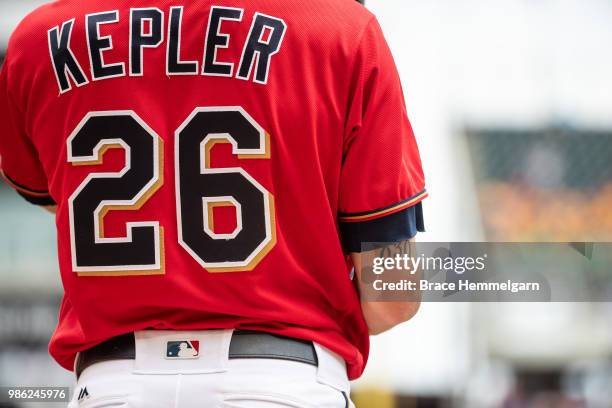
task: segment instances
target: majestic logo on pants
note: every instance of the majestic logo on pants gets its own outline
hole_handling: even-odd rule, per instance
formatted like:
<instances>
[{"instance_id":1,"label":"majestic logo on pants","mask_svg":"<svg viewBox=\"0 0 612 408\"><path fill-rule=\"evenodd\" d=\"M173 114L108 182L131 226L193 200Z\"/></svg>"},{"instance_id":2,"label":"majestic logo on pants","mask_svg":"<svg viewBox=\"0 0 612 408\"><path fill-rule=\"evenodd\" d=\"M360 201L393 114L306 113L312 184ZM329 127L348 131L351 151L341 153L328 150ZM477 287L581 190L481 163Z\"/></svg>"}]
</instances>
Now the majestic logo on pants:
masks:
<instances>
[{"instance_id":1,"label":"majestic logo on pants","mask_svg":"<svg viewBox=\"0 0 612 408\"><path fill-rule=\"evenodd\" d=\"M83 387L79 392L79 394L77 400L80 402L86 398L89 397L89 393L88 392L87 387Z\"/></svg>"},{"instance_id":2,"label":"majestic logo on pants","mask_svg":"<svg viewBox=\"0 0 612 408\"><path fill-rule=\"evenodd\" d=\"M195 340L184 340L180 341L167 341L166 358L169 359L191 359L199 357L199 341Z\"/></svg>"}]
</instances>

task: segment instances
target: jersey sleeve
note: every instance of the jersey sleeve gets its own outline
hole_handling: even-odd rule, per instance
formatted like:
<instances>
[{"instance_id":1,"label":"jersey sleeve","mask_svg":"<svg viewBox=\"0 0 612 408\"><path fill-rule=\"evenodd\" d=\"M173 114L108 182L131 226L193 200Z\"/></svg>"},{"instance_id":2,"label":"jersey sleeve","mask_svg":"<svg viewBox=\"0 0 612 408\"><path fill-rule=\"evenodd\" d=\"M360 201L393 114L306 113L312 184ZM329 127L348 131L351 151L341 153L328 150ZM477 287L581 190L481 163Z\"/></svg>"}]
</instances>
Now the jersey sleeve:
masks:
<instances>
[{"instance_id":1,"label":"jersey sleeve","mask_svg":"<svg viewBox=\"0 0 612 408\"><path fill-rule=\"evenodd\" d=\"M361 252L362 243L387 243L398 242L414 237L418 231L424 231L424 226L421 202L427 195L419 152L407 113L399 76L390 50L376 19L372 18L363 34L354 59L352 83L343 150L343 162L340 182L339 213L339 225L345 249L350 252Z\"/></svg>"},{"instance_id":2,"label":"jersey sleeve","mask_svg":"<svg viewBox=\"0 0 612 408\"><path fill-rule=\"evenodd\" d=\"M12 69L7 59L2 67L0 74L0 167L3 176L7 183L29 202L38 205L54 205L55 203L48 191L47 178L38 157L38 153L26 133L23 115L13 98L10 91L10 73Z\"/></svg>"}]
</instances>

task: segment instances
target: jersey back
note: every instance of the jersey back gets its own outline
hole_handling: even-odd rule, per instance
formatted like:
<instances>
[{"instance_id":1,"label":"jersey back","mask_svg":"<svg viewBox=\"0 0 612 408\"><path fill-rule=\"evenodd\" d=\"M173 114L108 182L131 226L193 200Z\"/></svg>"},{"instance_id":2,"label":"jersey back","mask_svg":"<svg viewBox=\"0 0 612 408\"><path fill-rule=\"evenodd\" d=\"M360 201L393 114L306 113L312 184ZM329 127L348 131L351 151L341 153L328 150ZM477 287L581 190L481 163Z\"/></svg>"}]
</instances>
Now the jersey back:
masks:
<instances>
[{"instance_id":1,"label":"jersey back","mask_svg":"<svg viewBox=\"0 0 612 408\"><path fill-rule=\"evenodd\" d=\"M316 341L345 358L351 379L361 374L368 354L368 336L346 256L364 241L396 241L411 237L417 228L409 214L426 194L418 151L406 113L399 78L376 18L353 0L202 0L185 2L96 0L59 0L29 14L12 36L0 80L0 122L5 131L0 142L4 176L24 197L37 204L57 204L59 262L65 293L50 351L60 364L71 370L76 353L119 334L142 329L255 329Z\"/></svg>"}]
</instances>

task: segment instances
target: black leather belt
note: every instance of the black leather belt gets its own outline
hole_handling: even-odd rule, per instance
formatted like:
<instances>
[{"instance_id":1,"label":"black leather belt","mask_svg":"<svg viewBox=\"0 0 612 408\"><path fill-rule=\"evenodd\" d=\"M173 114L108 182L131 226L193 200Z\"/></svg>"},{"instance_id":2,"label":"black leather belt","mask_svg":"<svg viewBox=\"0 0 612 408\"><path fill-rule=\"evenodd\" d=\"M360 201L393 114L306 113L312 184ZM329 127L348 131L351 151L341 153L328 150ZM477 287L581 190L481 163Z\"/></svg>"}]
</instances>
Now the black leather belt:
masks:
<instances>
[{"instance_id":1,"label":"black leather belt","mask_svg":"<svg viewBox=\"0 0 612 408\"><path fill-rule=\"evenodd\" d=\"M318 361L315 349L312 342L256 331L243 331L235 330L230 343L228 359L234 359L257 358L289 360L318 366ZM113 360L135 359L135 338L133 333L115 337L89 349L79 353L75 367L77 379L86 368L96 363Z\"/></svg>"}]
</instances>

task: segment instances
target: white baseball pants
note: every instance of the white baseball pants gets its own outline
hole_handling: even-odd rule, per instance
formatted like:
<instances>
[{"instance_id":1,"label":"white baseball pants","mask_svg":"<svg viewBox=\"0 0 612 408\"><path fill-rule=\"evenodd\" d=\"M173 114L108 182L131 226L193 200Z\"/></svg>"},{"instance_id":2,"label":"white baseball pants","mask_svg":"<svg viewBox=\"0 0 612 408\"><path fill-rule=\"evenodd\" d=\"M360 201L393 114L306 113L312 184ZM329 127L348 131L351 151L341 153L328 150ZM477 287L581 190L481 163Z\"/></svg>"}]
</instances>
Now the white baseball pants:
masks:
<instances>
[{"instance_id":1,"label":"white baseball pants","mask_svg":"<svg viewBox=\"0 0 612 408\"><path fill-rule=\"evenodd\" d=\"M299 362L273 359L228 359L229 346L233 330L210 330L206 331L148 331L136 332L136 360L117 360L97 363L85 369L78 380L76 388L68 408L276 408L288 407L297 408L323 407L336 408L354 407L349 398L350 387L343 358L315 343L319 367ZM199 358L169 359L165 355L168 342L183 339L199 340Z\"/></svg>"}]
</instances>

